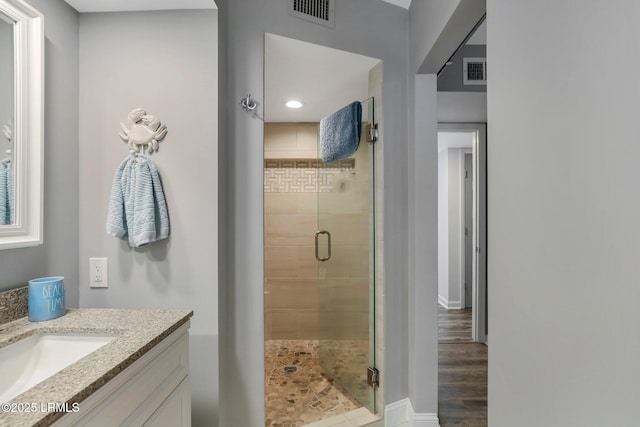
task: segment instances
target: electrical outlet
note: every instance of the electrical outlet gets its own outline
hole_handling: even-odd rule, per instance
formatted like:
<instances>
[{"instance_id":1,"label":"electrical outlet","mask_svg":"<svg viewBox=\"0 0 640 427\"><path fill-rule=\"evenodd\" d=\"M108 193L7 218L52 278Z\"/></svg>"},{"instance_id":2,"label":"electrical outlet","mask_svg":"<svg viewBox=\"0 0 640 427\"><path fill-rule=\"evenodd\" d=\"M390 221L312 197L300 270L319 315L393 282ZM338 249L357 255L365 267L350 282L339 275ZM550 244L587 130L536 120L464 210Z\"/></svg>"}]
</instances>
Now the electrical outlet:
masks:
<instances>
[{"instance_id":1,"label":"electrical outlet","mask_svg":"<svg viewBox=\"0 0 640 427\"><path fill-rule=\"evenodd\" d=\"M90 277L90 287L95 288L108 288L108 258L90 258L90 265L89 269Z\"/></svg>"}]
</instances>

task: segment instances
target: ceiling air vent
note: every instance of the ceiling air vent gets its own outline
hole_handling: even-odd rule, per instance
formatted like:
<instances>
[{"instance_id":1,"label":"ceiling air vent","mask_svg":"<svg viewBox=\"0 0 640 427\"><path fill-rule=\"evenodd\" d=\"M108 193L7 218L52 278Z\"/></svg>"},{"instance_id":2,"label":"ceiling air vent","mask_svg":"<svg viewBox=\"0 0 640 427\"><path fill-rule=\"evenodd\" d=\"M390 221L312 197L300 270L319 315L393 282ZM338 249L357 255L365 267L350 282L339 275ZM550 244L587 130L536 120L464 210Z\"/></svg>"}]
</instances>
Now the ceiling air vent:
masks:
<instances>
[{"instance_id":1,"label":"ceiling air vent","mask_svg":"<svg viewBox=\"0 0 640 427\"><path fill-rule=\"evenodd\" d=\"M334 4L335 0L288 0L288 14L312 22L329 27L334 27Z\"/></svg>"},{"instance_id":2,"label":"ceiling air vent","mask_svg":"<svg viewBox=\"0 0 640 427\"><path fill-rule=\"evenodd\" d=\"M463 81L464 85L487 85L487 73L486 58L463 58Z\"/></svg>"}]
</instances>

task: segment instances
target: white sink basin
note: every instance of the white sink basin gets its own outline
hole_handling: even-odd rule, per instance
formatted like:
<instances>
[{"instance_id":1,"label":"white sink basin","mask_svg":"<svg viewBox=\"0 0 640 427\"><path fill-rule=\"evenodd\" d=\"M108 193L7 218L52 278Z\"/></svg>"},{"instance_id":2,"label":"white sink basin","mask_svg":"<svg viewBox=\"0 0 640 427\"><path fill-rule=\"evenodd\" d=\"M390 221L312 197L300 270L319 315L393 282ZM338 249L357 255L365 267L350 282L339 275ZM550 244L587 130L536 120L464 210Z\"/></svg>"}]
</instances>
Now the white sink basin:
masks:
<instances>
[{"instance_id":1,"label":"white sink basin","mask_svg":"<svg viewBox=\"0 0 640 427\"><path fill-rule=\"evenodd\" d=\"M96 335L50 334L39 334L30 336L6 347L0 348L0 402L7 402L27 390L101 347L114 340L116 336Z\"/></svg>"}]
</instances>

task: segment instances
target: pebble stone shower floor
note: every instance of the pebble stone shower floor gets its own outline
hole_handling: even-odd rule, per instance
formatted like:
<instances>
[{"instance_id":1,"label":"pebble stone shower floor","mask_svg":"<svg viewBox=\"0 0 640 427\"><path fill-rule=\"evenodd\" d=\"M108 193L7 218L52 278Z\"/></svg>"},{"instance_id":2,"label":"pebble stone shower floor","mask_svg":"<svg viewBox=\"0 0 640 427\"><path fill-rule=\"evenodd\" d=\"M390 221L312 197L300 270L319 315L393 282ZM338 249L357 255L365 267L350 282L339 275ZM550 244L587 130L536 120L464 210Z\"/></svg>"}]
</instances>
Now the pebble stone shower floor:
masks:
<instances>
[{"instance_id":1,"label":"pebble stone shower floor","mask_svg":"<svg viewBox=\"0 0 640 427\"><path fill-rule=\"evenodd\" d=\"M266 386L265 397L266 427L298 427L353 410L362 407L337 384L323 374L319 364L317 340L270 340L265 343L265 382Z\"/></svg>"}]
</instances>

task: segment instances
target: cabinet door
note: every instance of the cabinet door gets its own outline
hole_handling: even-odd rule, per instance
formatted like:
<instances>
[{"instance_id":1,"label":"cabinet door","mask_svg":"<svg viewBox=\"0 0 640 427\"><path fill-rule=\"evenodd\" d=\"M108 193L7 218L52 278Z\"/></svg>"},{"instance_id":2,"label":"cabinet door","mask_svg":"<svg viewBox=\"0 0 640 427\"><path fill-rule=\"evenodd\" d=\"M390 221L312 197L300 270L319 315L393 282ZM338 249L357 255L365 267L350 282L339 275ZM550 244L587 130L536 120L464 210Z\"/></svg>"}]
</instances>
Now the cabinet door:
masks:
<instances>
[{"instance_id":1,"label":"cabinet door","mask_svg":"<svg viewBox=\"0 0 640 427\"><path fill-rule=\"evenodd\" d=\"M188 376L178 386L149 419L145 422L144 426L163 427L187 427L191 426L191 388Z\"/></svg>"},{"instance_id":2,"label":"cabinet door","mask_svg":"<svg viewBox=\"0 0 640 427\"><path fill-rule=\"evenodd\" d=\"M158 412L162 410L162 405L171 403L170 398L180 390L180 396L190 400L190 385L188 378L189 345L187 324L175 331L143 356L81 403L79 412L67 414L55 423L55 427L82 426L98 427L120 425L139 426L143 425ZM189 414L181 415L180 421L186 416L187 423L173 423L173 418L165 420L158 418L159 425L186 426L190 425L190 401L181 405L180 410ZM162 413L169 415L173 410L167 410Z\"/></svg>"}]
</instances>

